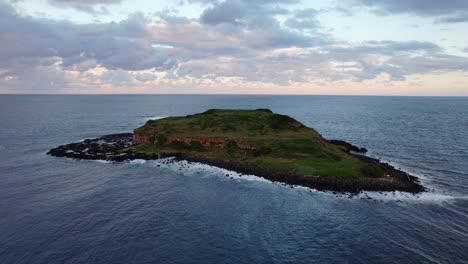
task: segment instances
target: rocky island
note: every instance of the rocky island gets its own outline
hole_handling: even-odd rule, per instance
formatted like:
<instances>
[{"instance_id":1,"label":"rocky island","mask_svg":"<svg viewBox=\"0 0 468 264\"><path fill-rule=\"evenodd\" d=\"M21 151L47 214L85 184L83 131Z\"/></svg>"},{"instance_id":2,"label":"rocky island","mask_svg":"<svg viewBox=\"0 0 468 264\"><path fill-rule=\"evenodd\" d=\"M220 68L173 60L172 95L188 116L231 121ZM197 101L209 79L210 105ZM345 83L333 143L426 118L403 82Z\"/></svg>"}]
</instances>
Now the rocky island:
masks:
<instances>
[{"instance_id":1,"label":"rocky island","mask_svg":"<svg viewBox=\"0 0 468 264\"><path fill-rule=\"evenodd\" d=\"M420 192L424 189L419 183L417 178L378 160L363 155L367 150L340 140L326 140L316 131L288 116L274 113L269 109L246 110L227 110L213 109L202 113L178 117L171 117L148 121L145 125L134 130L134 133L116 134L65 145L52 149L47 153L54 156L96 160L123 161L138 159L156 159L169 157L207 164L247 174L251 174L271 180L293 185L300 185L322 190L346 192L373 191L402 191L414 193Z\"/></svg>"}]
</instances>

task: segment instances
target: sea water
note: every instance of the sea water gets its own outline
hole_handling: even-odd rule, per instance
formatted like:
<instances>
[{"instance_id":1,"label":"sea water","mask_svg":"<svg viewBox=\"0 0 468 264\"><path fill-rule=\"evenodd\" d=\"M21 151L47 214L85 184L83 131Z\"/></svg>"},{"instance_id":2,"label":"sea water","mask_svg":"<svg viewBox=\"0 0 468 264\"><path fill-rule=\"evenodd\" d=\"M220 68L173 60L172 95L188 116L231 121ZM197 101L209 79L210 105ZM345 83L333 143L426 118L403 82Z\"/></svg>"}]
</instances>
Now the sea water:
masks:
<instances>
[{"instance_id":1,"label":"sea water","mask_svg":"<svg viewBox=\"0 0 468 264\"><path fill-rule=\"evenodd\" d=\"M85 95L65 96L1 95L0 101L0 263L408 263L468 263L468 98L444 97L362 97L340 96L154 95ZM344 140L369 150L368 155L382 159L419 177L429 191L421 194L367 192L353 196L273 183L251 175L245 175L201 164L169 160L111 163L51 157L45 154L51 147L112 133L130 132L150 119L197 113L211 108L269 108L276 112L289 115L316 129L326 138Z\"/></svg>"}]
</instances>

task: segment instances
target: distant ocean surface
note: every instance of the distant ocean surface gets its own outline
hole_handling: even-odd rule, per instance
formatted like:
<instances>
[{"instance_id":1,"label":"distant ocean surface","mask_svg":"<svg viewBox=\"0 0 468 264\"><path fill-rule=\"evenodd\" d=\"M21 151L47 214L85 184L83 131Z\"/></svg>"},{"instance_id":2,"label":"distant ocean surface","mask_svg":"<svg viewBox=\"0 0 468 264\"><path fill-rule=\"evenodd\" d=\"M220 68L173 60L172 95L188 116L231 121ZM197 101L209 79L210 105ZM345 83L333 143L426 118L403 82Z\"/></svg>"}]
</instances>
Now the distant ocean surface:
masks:
<instances>
[{"instance_id":1,"label":"distant ocean surface","mask_svg":"<svg viewBox=\"0 0 468 264\"><path fill-rule=\"evenodd\" d=\"M64 96L0 95L0 263L331 263L468 263L468 98L441 97L267 96L183 95L88 95ZM182 162L166 164L160 161L136 161L118 164L51 157L45 154L51 147L112 133L130 132L152 118L191 114L204 111L211 108L269 108L276 112L290 115L317 130L326 138L344 140L369 149L369 155L383 159L419 177L429 192L417 196L401 193L365 193L353 198L299 187L293 188L203 165Z\"/></svg>"}]
</instances>

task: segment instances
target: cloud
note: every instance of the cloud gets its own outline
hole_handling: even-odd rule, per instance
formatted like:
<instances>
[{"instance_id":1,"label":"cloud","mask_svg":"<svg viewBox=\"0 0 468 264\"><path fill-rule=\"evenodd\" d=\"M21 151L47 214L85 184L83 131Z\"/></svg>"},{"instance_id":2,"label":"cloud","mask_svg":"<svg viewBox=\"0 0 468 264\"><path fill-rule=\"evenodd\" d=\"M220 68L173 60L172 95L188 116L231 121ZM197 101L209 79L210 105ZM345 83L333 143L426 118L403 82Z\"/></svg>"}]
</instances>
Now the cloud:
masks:
<instances>
[{"instance_id":1,"label":"cloud","mask_svg":"<svg viewBox=\"0 0 468 264\"><path fill-rule=\"evenodd\" d=\"M201 15L200 19L203 23L208 24L217 25L215 24L227 23L234 24L241 23L240 20L246 17L248 12L247 7L243 2L239 1L227 1L214 5L204 10Z\"/></svg>"},{"instance_id":2,"label":"cloud","mask_svg":"<svg viewBox=\"0 0 468 264\"><path fill-rule=\"evenodd\" d=\"M212 5L204 10L200 18L202 23L214 25L224 23L246 25L250 24L252 26L254 21L260 18L270 18L275 15L285 15L289 13L289 10L283 7L298 2L296 1L285 1L279 2L271 0L256 1L238 0L228 0L220 2L213 2Z\"/></svg>"},{"instance_id":3,"label":"cloud","mask_svg":"<svg viewBox=\"0 0 468 264\"><path fill-rule=\"evenodd\" d=\"M137 80L141 82L144 82L153 81L159 78L158 77L156 74L152 73L142 73L140 74L135 74L134 77Z\"/></svg>"},{"instance_id":4,"label":"cloud","mask_svg":"<svg viewBox=\"0 0 468 264\"><path fill-rule=\"evenodd\" d=\"M58 21L21 16L9 6L3 5L0 9L0 39L3 44L0 50L0 66L5 66L17 64L21 67L26 67L47 61L50 65L61 61L62 67L68 67L92 61L104 67L111 69L138 70L153 68L160 70L165 70L175 66L176 62L168 57L166 53L153 47L151 42L145 39L147 32L147 22L143 15L138 13L130 16L125 20L119 23L110 23L77 25L64 21ZM26 63L21 63L23 59Z\"/></svg>"},{"instance_id":5,"label":"cloud","mask_svg":"<svg viewBox=\"0 0 468 264\"><path fill-rule=\"evenodd\" d=\"M203 11L200 17L200 22L205 25L216 27L214 30L223 30L241 41L246 46L250 48L259 49L284 48L293 46L298 47L310 47L323 44L329 42L328 35L318 33L319 24L315 17L318 11L311 9L298 10L294 12L289 11L286 7L298 1L292 0L279 2L272 0L249 1L245 0L227 0L220 2L215 2ZM287 27L283 27L276 16L289 16L285 23ZM307 30L309 34L301 34L301 30Z\"/></svg>"},{"instance_id":6,"label":"cloud","mask_svg":"<svg viewBox=\"0 0 468 264\"><path fill-rule=\"evenodd\" d=\"M468 12L463 12L465 13L461 13L451 16L447 16L439 18L434 21L437 23L461 23L468 22Z\"/></svg>"},{"instance_id":7,"label":"cloud","mask_svg":"<svg viewBox=\"0 0 468 264\"><path fill-rule=\"evenodd\" d=\"M313 83L323 81L330 81L351 80L357 82L374 79L382 75L387 75L391 80L398 81L405 80L407 76L415 74L437 73L468 70L468 62L467 58L445 55L440 47L429 42L410 41L406 42L386 41L370 41L356 45L328 45L311 50L300 48L290 48L276 50L263 56L256 55L251 57L230 59L216 57L200 60L193 60L182 64L172 76L174 79L186 77L198 79L206 79L217 80L224 77L231 77L245 82L268 83L279 85L288 85L292 83Z\"/></svg>"},{"instance_id":8,"label":"cloud","mask_svg":"<svg viewBox=\"0 0 468 264\"><path fill-rule=\"evenodd\" d=\"M101 67L111 70L135 71L152 69L158 71L165 71L177 66L177 59L172 57L168 52L163 49L153 47L153 43L145 38L148 34L148 20L140 13L133 14L123 21L116 23L84 24L80 25L65 21L59 21L29 17L18 14L10 5L0 2L0 63L0 72L4 77L9 76L9 80L5 85L21 84L26 87L30 87L29 83L41 82L46 87L54 87L59 83L64 84L72 78L65 72L84 72L97 67ZM33 76L42 79L34 80ZM53 78L47 82L48 77Z\"/></svg>"},{"instance_id":9,"label":"cloud","mask_svg":"<svg viewBox=\"0 0 468 264\"><path fill-rule=\"evenodd\" d=\"M176 18L165 15L159 15L160 21L149 28L153 33L153 41L178 48L187 49L194 56L215 52L218 55L239 55L246 54L260 50L265 50L295 46L296 47L311 47L323 44L329 42L328 36L324 34L309 34L307 35L282 27L271 11L265 6L254 8L259 8L263 10L262 12L245 13L241 12L230 17L224 14L226 8L219 8L213 9L212 5L206 9L201 16L199 20L191 19ZM226 3L226 2L215 5L217 7ZM244 3L236 2L236 4L244 5ZM247 8L242 8L238 10L247 10Z\"/></svg>"},{"instance_id":10,"label":"cloud","mask_svg":"<svg viewBox=\"0 0 468 264\"><path fill-rule=\"evenodd\" d=\"M337 70L341 69L345 71L342 71L338 78L343 78L347 77L353 80L358 81L374 79L381 74L386 74L393 80L401 81L406 79L408 75L460 71L468 71L468 59L464 57L452 56L443 53L443 49L437 45L429 42L411 41L402 42L394 41L368 41L357 45L332 47L323 52L328 60L332 61L338 65ZM345 68L341 68L344 64Z\"/></svg>"},{"instance_id":11,"label":"cloud","mask_svg":"<svg viewBox=\"0 0 468 264\"><path fill-rule=\"evenodd\" d=\"M136 12L120 22L77 24L71 22L38 18L20 15L11 5L0 2L0 89L19 90L47 89L54 92L69 88L75 91L85 91L99 87L123 87L127 89L143 87L175 86L224 85L229 82L238 85L288 85L346 81L362 82L386 76L389 80L400 81L412 75L464 71L468 70L468 58L448 55L442 47L428 41L370 41L354 43L336 39L322 31L319 18L322 11L314 9L293 9L295 1L286 1L279 4L272 0L253 1L230 0L218 2L204 1L205 9L199 18L189 18L168 13L158 13L151 17Z\"/></svg>"},{"instance_id":12,"label":"cloud","mask_svg":"<svg viewBox=\"0 0 468 264\"><path fill-rule=\"evenodd\" d=\"M311 8L306 8L308 9L297 10L294 12L294 16L289 18L285 21L285 25L289 27L290 28L302 30L316 30L320 28L320 24L317 18L315 17L320 13L318 10Z\"/></svg>"},{"instance_id":13,"label":"cloud","mask_svg":"<svg viewBox=\"0 0 468 264\"><path fill-rule=\"evenodd\" d=\"M453 23L468 22L468 0L453 0L449 1L431 0L394 0L390 1L384 0L353 0L353 4L350 6L366 6L371 8L376 13L381 15L400 14L411 14L426 17L436 17L435 23ZM345 9L342 3L338 8L342 10Z\"/></svg>"},{"instance_id":14,"label":"cloud","mask_svg":"<svg viewBox=\"0 0 468 264\"><path fill-rule=\"evenodd\" d=\"M72 8L83 12L92 13L106 13L107 11L105 7L106 5L110 5L117 4L121 3L124 0L48 0L49 3L54 6L61 8ZM96 8L100 6L100 9Z\"/></svg>"},{"instance_id":15,"label":"cloud","mask_svg":"<svg viewBox=\"0 0 468 264\"><path fill-rule=\"evenodd\" d=\"M453 0L449 1L431 0L395 0L391 1L383 0L353 0L356 2L363 5L372 7L380 9L382 12L395 13L410 13L419 15L424 16L432 16L449 15L457 12L461 10L468 10L468 1L464 0Z\"/></svg>"}]
</instances>

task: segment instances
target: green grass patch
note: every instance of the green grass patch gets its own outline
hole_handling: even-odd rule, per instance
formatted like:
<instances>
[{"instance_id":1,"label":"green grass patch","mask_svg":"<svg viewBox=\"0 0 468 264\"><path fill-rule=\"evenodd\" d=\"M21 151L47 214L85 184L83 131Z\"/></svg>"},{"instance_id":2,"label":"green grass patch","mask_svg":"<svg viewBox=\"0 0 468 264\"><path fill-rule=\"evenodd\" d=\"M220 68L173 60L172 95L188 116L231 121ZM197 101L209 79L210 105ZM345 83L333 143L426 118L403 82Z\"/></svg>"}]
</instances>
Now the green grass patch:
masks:
<instances>
[{"instance_id":1,"label":"green grass patch","mask_svg":"<svg viewBox=\"0 0 468 264\"><path fill-rule=\"evenodd\" d=\"M136 146L134 151L150 154L157 154L163 151L185 151L196 152L209 157L228 160L248 162L266 168L292 171L306 175L348 177L381 177L383 173L382 169L375 164L367 163L347 153L341 148L326 141L313 129L305 126L293 118L285 115L276 114L268 109L246 110L228 110L212 109L203 113L179 117L171 117L153 121L149 121L143 126L135 130L136 134L152 136L153 144ZM179 142L166 143L168 137L212 138L226 140L227 146L223 149L216 147L206 147L196 140L189 143ZM254 146L253 150L241 148L240 145Z\"/></svg>"},{"instance_id":2,"label":"green grass patch","mask_svg":"<svg viewBox=\"0 0 468 264\"><path fill-rule=\"evenodd\" d=\"M138 145L134 147L134 151L138 153L142 153L150 155L154 154L158 154L161 153L162 149L160 146L152 144L147 144L149 145Z\"/></svg>"}]
</instances>

